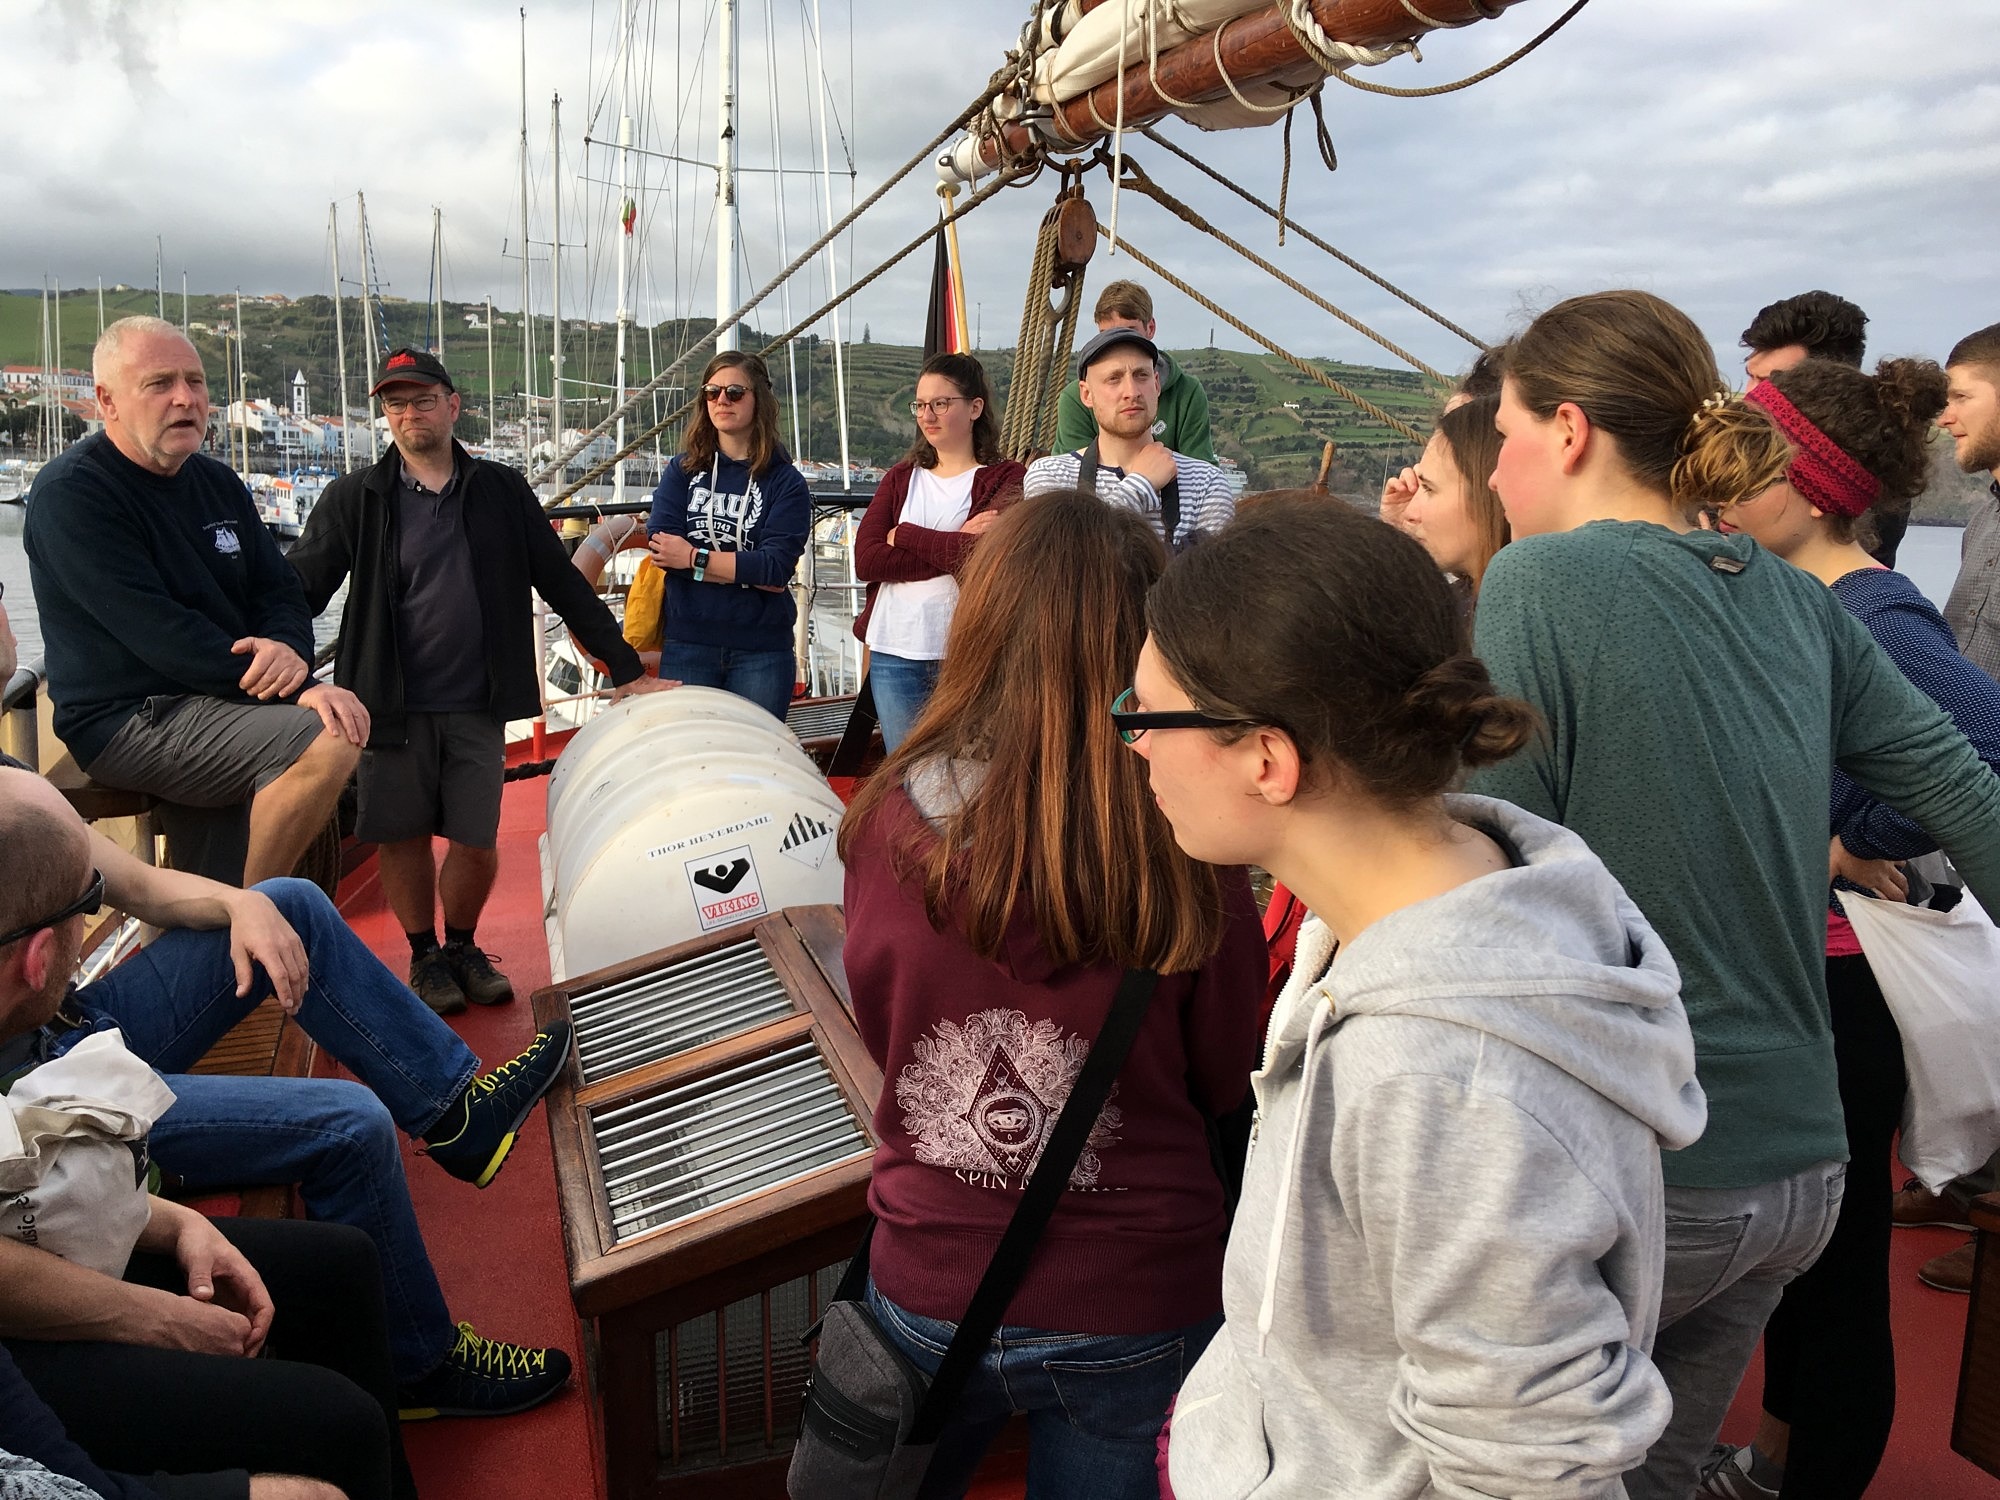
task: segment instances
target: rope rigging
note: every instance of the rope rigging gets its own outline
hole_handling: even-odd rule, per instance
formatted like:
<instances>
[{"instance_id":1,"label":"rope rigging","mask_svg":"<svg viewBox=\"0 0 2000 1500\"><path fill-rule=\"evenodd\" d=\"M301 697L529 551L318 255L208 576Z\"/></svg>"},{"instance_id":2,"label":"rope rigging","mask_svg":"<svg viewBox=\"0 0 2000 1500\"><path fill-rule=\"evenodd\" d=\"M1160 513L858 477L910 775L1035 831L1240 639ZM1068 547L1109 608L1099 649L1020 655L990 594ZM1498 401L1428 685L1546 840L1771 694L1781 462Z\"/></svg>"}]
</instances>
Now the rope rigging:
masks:
<instances>
[{"instance_id":1,"label":"rope rigging","mask_svg":"<svg viewBox=\"0 0 2000 1500\"><path fill-rule=\"evenodd\" d=\"M1486 349L1486 342L1295 221L1285 217L1276 209L1152 128L1148 126L1139 133L1189 164L1278 222L1281 228L1290 230L1476 348Z\"/></svg>"},{"instance_id":2,"label":"rope rigging","mask_svg":"<svg viewBox=\"0 0 2000 1500\"><path fill-rule=\"evenodd\" d=\"M1082 298L1084 268L1097 224L1077 182L1065 171L1066 184L1041 222L1029 275L1000 435L1001 451L1017 457L1045 450L1053 446L1060 394L1068 369ZM1069 246L1064 245L1067 218Z\"/></svg>"},{"instance_id":3,"label":"rope rigging","mask_svg":"<svg viewBox=\"0 0 2000 1500\"><path fill-rule=\"evenodd\" d=\"M1448 84L1419 88L1404 88L1372 83L1351 77L1343 70L1329 68L1330 73L1349 86L1362 91L1391 97L1422 98L1439 96L1468 88L1505 70L1531 53L1563 27L1583 9L1590 0L1576 0L1569 9L1527 43L1491 66ZM1456 29L1425 15L1409 0L1402 0L1404 9L1430 29ZM1321 60L1303 35L1295 29L1294 34L1316 63ZM1498 13L1481 11L1490 18Z\"/></svg>"},{"instance_id":4,"label":"rope rigging","mask_svg":"<svg viewBox=\"0 0 2000 1500\"><path fill-rule=\"evenodd\" d=\"M1125 162L1127 188L1151 199L1192 227L1206 234L1302 296L1414 368L1439 385L1448 389L1452 379L1340 308L1218 228L1185 203L1158 186L1129 156Z\"/></svg>"},{"instance_id":5,"label":"rope rigging","mask_svg":"<svg viewBox=\"0 0 2000 1500\"><path fill-rule=\"evenodd\" d=\"M1309 361L1287 350L1225 309L1127 241L1122 241L1121 250L1182 293L1308 377L1348 402L1358 410L1414 443L1423 443L1426 437L1411 425L1371 402ZM1099 234L1107 233L1100 225Z\"/></svg>"},{"instance_id":6,"label":"rope rigging","mask_svg":"<svg viewBox=\"0 0 2000 1500\"><path fill-rule=\"evenodd\" d=\"M922 247L931 243L938 227L955 222L1009 186L1040 173L1040 162L997 175L959 207L923 231L850 286L756 351L764 358L801 335L837 307L852 298ZM696 404L690 399L564 486L543 502L544 509L555 506L611 471L619 460L642 448L645 443L683 423ZM689 359L720 332L736 324L785 277L813 252L809 251L717 328L695 342L688 351L646 386L635 390L624 406L589 433L577 444L579 450L611 427L618 415L630 413L644 396L664 385ZM553 465L533 480L539 482L555 470Z\"/></svg>"},{"instance_id":7,"label":"rope rigging","mask_svg":"<svg viewBox=\"0 0 2000 1500\"><path fill-rule=\"evenodd\" d=\"M530 475L530 484L540 484L555 475L598 438L614 430L619 419L634 416L644 400L663 387L703 348L737 324L849 227L914 170L929 161L937 150L980 114L1011 82L1012 65L993 74L980 96L837 223L832 226L709 333L689 346L672 364L629 393L625 401L541 469ZM871 274L869 281L928 239L929 231ZM825 305L805 326L853 295L856 287ZM585 481L563 487L555 499L567 498ZM961 213L985 200L984 191L970 198ZM609 471L611 462L592 467L592 477ZM1002 174L993 185L1003 185L1019 178ZM617 456L625 457L637 447L629 446Z\"/></svg>"}]
</instances>

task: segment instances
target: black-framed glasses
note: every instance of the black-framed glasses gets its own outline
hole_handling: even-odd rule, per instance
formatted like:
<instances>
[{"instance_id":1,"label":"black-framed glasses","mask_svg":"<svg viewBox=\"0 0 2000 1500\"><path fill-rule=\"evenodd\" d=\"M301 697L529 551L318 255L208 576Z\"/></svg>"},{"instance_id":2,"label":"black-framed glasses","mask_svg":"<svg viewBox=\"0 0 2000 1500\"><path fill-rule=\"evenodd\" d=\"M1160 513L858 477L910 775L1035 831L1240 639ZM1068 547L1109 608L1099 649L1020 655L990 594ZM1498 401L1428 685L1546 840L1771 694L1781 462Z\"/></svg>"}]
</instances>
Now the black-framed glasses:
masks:
<instances>
[{"instance_id":1,"label":"black-framed glasses","mask_svg":"<svg viewBox=\"0 0 2000 1500\"><path fill-rule=\"evenodd\" d=\"M706 384L701 389L701 393L705 400L712 402L719 400L732 404L742 400L750 391L750 387L736 383L725 385Z\"/></svg>"},{"instance_id":2,"label":"black-framed glasses","mask_svg":"<svg viewBox=\"0 0 2000 1500\"><path fill-rule=\"evenodd\" d=\"M412 410L421 413L428 413L436 409L443 399L442 394L434 392L412 397L382 397L381 403L385 413L398 414Z\"/></svg>"},{"instance_id":3,"label":"black-framed glasses","mask_svg":"<svg viewBox=\"0 0 2000 1500\"><path fill-rule=\"evenodd\" d=\"M1132 710L1126 707L1133 699L1135 690L1128 687L1112 702L1110 716L1122 742L1132 745L1143 735L1154 729L1195 728L1252 727L1253 721L1236 718L1219 717L1196 710L1162 711L1154 712Z\"/></svg>"},{"instance_id":4,"label":"black-framed glasses","mask_svg":"<svg viewBox=\"0 0 2000 1500\"><path fill-rule=\"evenodd\" d=\"M933 411L943 417L954 404L970 399L962 396L944 397L931 400L914 400L909 403L909 409L912 415L921 417Z\"/></svg>"},{"instance_id":5,"label":"black-framed glasses","mask_svg":"<svg viewBox=\"0 0 2000 1500\"><path fill-rule=\"evenodd\" d=\"M0 936L0 949L43 929L52 928L74 916L96 912L102 907L106 880L100 870L93 869L91 883L81 898L50 915Z\"/></svg>"}]
</instances>

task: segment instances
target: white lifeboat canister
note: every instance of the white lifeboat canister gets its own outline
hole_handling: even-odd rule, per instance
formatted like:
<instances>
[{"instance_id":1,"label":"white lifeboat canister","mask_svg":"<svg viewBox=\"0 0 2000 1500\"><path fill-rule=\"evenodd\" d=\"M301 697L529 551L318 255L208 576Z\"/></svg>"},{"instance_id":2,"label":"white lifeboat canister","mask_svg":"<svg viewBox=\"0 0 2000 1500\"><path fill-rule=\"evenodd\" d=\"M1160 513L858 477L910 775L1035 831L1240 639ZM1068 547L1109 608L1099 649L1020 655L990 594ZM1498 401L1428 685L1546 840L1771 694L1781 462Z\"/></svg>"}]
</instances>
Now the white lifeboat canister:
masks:
<instances>
[{"instance_id":1,"label":"white lifeboat canister","mask_svg":"<svg viewBox=\"0 0 2000 1500\"><path fill-rule=\"evenodd\" d=\"M717 689L684 687L628 699L602 712L574 735L550 776L544 864L548 879L552 971L557 979L602 968L792 906L841 902L843 875L834 845L844 807L788 728L753 704Z\"/></svg>"}]
</instances>

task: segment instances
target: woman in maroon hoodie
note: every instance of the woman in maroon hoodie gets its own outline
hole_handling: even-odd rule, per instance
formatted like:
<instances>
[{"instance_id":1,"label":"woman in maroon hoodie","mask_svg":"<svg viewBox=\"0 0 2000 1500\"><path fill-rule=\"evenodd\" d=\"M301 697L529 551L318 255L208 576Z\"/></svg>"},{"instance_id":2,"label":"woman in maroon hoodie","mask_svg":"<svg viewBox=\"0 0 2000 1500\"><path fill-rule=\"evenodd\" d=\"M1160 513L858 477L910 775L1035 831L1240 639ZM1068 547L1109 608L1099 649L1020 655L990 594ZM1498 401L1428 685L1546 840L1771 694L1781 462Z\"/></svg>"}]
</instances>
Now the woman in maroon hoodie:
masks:
<instances>
[{"instance_id":1,"label":"woman in maroon hoodie","mask_svg":"<svg viewBox=\"0 0 2000 1500\"><path fill-rule=\"evenodd\" d=\"M861 1033L884 1073L870 1203L876 1218L868 1298L883 1329L921 1369L936 1369L1128 967L1156 968L1163 976L1131 1053L997 1334L939 1443L925 1496L960 1496L987 1445L1014 1410L1030 1414L1029 1497L1152 1495L1155 1442L1167 1403L1219 1324L1225 1198L1209 1154L1207 1122L1242 1101L1256 1051L1265 962L1258 914L1243 870L1213 871L1183 856L1105 710L1124 686L1144 635L1143 599L1166 562L1160 542L1140 518L1074 492L1029 499L1004 512L968 563L941 679L909 737L858 794L839 835L846 868L846 965Z\"/></svg>"},{"instance_id":2,"label":"woman in maroon hoodie","mask_svg":"<svg viewBox=\"0 0 2000 1500\"><path fill-rule=\"evenodd\" d=\"M868 585L865 602L853 633L870 648L869 678L886 748L893 752L907 735L935 685L959 589L957 578L977 538L997 519L998 507L1021 492L1024 466L1000 455L998 408L984 367L970 354L943 353L924 361L911 405L920 432L909 454L885 474L860 524L854 543L855 575Z\"/></svg>"}]
</instances>

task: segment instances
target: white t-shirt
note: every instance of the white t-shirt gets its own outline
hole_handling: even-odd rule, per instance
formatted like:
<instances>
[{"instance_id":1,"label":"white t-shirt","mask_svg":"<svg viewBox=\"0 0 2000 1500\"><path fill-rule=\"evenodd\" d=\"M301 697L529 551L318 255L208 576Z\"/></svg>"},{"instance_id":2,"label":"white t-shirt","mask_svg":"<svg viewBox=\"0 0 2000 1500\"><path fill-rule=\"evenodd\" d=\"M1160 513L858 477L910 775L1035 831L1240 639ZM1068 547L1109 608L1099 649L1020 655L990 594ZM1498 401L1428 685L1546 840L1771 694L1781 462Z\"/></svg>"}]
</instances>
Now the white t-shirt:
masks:
<instances>
[{"instance_id":1,"label":"white t-shirt","mask_svg":"<svg viewBox=\"0 0 2000 1500\"><path fill-rule=\"evenodd\" d=\"M925 580L883 583L879 588L865 638L870 648L913 660L941 660L959 592L957 579L949 575ZM940 478L932 470L914 469L898 526L911 525L935 531L956 532L968 518L976 467L954 477Z\"/></svg>"}]
</instances>

